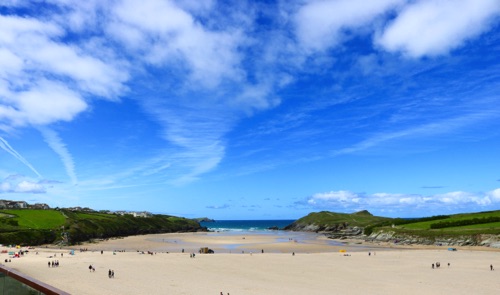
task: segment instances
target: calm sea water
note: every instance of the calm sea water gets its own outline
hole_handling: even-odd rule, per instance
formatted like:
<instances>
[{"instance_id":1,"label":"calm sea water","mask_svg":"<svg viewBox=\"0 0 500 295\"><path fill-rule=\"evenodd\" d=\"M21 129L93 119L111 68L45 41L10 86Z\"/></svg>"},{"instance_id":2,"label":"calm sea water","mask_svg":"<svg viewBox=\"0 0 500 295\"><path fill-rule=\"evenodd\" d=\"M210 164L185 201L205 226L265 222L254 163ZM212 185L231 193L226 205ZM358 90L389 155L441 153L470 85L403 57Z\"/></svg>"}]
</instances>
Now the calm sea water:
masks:
<instances>
[{"instance_id":1,"label":"calm sea water","mask_svg":"<svg viewBox=\"0 0 500 295\"><path fill-rule=\"evenodd\" d=\"M273 227L277 227L281 229L290 224L296 220L218 220L214 222L200 222L201 225L208 228L209 231L266 231Z\"/></svg>"}]
</instances>

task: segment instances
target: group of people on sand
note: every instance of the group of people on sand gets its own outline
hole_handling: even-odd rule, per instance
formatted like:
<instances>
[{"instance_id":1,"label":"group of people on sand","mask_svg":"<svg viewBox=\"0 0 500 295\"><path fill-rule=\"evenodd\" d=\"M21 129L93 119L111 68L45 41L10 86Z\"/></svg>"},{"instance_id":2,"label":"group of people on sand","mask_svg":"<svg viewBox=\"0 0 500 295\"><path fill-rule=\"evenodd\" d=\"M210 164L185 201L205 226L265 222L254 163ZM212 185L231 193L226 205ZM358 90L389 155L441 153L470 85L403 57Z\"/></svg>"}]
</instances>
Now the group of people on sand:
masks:
<instances>
[{"instance_id":1,"label":"group of people on sand","mask_svg":"<svg viewBox=\"0 0 500 295\"><path fill-rule=\"evenodd\" d=\"M114 274L114 270L109 269L108 273L108 277L110 278L114 278L115 272ZM89 265L89 267L88 267L90 272L95 272L95 267L93 265Z\"/></svg>"},{"instance_id":2,"label":"group of people on sand","mask_svg":"<svg viewBox=\"0 0 500 295\"><path fill-rule=\"evenodd\" d=\"M436 264L432 263L432 269L436 268L440 268L440 262L439 262L434 263ZM490 270L493 271L494 269L493 265L491 263L490 265ZM450 263L448 261L448 265L447 263L448 268L450 267Z\"/></svg>"},{"instance_id":3,"label":"group of people on sand","mask_svg":"<svg viewBox=\"0 0 500 295\"><path fill-rule=\"evenodd\" d=\"M49 261L48 264L49 269L51 267L58 267L59 265L59 260L52 260L54 261Z\"/></svg>"}]
</instances>

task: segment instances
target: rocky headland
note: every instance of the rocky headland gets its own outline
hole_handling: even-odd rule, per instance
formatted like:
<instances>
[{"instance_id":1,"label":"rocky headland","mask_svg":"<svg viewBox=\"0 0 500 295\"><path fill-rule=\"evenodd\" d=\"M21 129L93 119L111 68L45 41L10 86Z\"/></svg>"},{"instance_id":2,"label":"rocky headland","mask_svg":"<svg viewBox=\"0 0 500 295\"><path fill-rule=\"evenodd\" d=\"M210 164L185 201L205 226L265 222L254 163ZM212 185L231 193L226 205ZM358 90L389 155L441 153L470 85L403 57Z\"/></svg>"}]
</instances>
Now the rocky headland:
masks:
<instances>
[{"instance_id":1,"label":"rocky headland","mask_svg":"<svg viewBox=\"0 0 500 295\"><path fill-rule=\"evenodd\" d=\"M491 227L484 227L484 225L491 221L495 222L500 211L496 211L462 214L447 216L443 215L416 219L408 219L377 217L365 210L350 214L327 212L312 213L298 220L283 229L287 230L316 232L325 234L329 238L339 240L356 240L360 242L377 243L391 243L399 245L420 245L457 246L482 246L496 248L500 248L500 229L496 229L496 223L490 223ZM481 224L476 228L471 228L469 224ZM456 224L463 224L470 227L462 228ZM426 225L417 227L413 225L421 223ZM446 225L450 225L449 229L443 226Z\"/></svg>"}]
</instances>

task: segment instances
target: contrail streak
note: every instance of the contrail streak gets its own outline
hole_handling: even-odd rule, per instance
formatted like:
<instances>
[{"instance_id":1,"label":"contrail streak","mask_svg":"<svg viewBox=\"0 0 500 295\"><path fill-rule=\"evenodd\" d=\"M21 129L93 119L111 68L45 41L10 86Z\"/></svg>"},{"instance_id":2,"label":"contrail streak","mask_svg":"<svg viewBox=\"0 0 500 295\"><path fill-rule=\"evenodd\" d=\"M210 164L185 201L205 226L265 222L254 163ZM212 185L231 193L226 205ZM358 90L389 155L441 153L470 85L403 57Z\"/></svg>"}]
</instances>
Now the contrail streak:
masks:
<instances>
[{"instance_id":1,"label":"contrail streak","mask_svg":"<svg viewBox=\"0 0 500 295\"><path fill-rule=\"evenodd\" d=\"M13 156L28 167L29 168L40 178L43 178L39 172L23 157L15 150L11 147L7 141L1 137L0 138L0 147Z\"/></svg>"},{"instance_id":2,"label":"contrail streak","mask_svg":"<svg viewBox=\"0 0 500 295\"><path fill-rule=\"evenodd\" d=\"M41 133L43 135L44 139L50 147L60 158L64 165L66 171L71 180L73 185L76 185L78 182L77 177L75 171L75 167L73 159L66 146L62 140L56 132L48 128L44 127L39 127L38 129Z\"/></svg>"}]
</instances>

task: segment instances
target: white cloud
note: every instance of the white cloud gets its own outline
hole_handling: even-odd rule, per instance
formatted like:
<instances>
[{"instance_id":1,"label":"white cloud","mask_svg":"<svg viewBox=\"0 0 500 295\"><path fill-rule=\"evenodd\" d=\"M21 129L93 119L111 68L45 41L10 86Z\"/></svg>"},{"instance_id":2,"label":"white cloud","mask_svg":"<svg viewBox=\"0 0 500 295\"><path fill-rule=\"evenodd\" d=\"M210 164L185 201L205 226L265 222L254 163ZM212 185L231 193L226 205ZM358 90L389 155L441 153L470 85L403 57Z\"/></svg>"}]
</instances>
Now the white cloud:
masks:
<instances>
[{"instance_id":1,"label":"white cloud","mask_svg":"<svg viewBox=\"0 0 500 295\"><path fill-rule=\"evenodd\" d=\"M480 195L468 192L457 191L455 192L451 192L444 194L435 195L434 198L440 203L453 205L470 203L480 205L488 205L492 203L487 193Z\"/></svg>"},{"instance_id":2,"label":"white cloud","mask_svg":"<svg viewBox=\"0 0 500 295\"><path fill-rule=\"evenodd\" d=\"M427 196L412 194L374 193L375 194L356 193L348 191L332 191L324 193L317 193L307 198L302 202L298 202L297 205L307 206L315 209L330 210L334 211L339 208L352 211L364 209L379 211L382 210L399 210L411 206L418 208L432 210L447 210L454 208L461 208L471 206L479 210L493 203L500 203L500 189L496 189L486 193L474 193L458 191ZM472 207L468 210L473 210Z\"/></svg>"},{"instance_id":3,"label":"white cloud","mask_svg":"<svg viewBox=\"0 0 500 295\"><path fill-rule=\"evenodd\" d=\"M241 34L236 30L226 27L221 31L209 30L201 25L193 16L170 1L158 1L148 0L139 2L131 0L125 0L118 3L112 10L111 21L107 28L109 34L124 44L129 51L139 56L143 55L146 62L159 67L167 65L172 66L178 70L185 70L192 81L209 88L218 86L222 79L237 80L241 78L241 74L238 69L239 60L238 47L241 42Z\"/></svg>"},{"instance_id":4,"label":"white cloud","mask_svg":"<svg viewBox=\"0 0 500 295\"><path fill-rule=\"evenodd\" d=\"M0 182L0 193L28 193L35 194L46 193L45 187L41 184L37 182L34 182L20 175L11 175Z\"/></svg>"},{"instance_id":5,"label":"white cloud","mask_svg":"<svg viewBox=\"0 0 500 295\"><path fill-rule=\"evenodd\" d=\"M81 32L95 31L100 23L99 21L105 13L105 8L108 4L108 1L96 0L77 1L71 0L45 0L59 6L64 13L60 13L51 17L62 26L67 27L72 31Z\"/></svg>"},{"instance_id":6,"label":"white cloud","mask_svg":"<svg viewBox=\"0 0 500 295\"><path fill-rule=\"evenodd\" d=\"M466 41L479 35L488 29L492 19L500 14L500 2L496 0L430 0L426 1L415 1L406 6L397 16L394 21L387 26L376 42L388 51L401 52L411 57L434 56L444 54L463 45Z\"/></svg>"},{"instance_id":7,"label":"white cloud","mask_svg":"<svg viewBox=\"0 0 500 295\"><path fill-rule=\"evenodd\" d=\"M378 1L350 0L328 1L321 0L319 1L308 1L305 5L300 8L295 17L296 33L301 45L308 50L312 50L321 51L339 44L345 31L357 29L366 25L373 21L377 17L396 7L406 1L402 0L382 0Z\"/></svg>"},{"instance_id":8,"label":"white cloud","mask_svg":"<svg viewBox=\"0 0 500 295\"><path fill-rule=\"evenodd\" d=\"M4 118L10 121L15 125L24 125L28 124L35 125L45 125L59 121L71 121L75 116L83 111L87 108L87 104L79 94L70 89L64 84L59 82L44 80L41 79L28 90L16 93L12 93L11 103L9 107L0 106L0 117L2 117L2 109L11 110L3 115ZM15 111L11 111L14 106Z\"/></svg>"},{"instance_id":9,"label":"white cloud","mask_svg":"<svg viewBox=\"0 0 500 295\"><path fill-rule=\"evenodd\" d=\"M71 121L79 114L87 110L89 98L101 98L114 100L126 90L125 83L129 77L125 63L121 62L101 43L92 38L72 39L64 39L71 32L66 30L68 23L61 21L61 13L52 17L45 15L37 19L28 16L0 15L0 123L0 129L9 132L15 128L29 126L43 126L62 121ZM48 143L61 156L71 179L75 182L74 168L68 151L64 149L62 143L56 144L54 139ZM2 148L27 165L38 175L40 174L21 156L3 142ZM70 5L63 1L54 1L55 4ZM88 5L87 10L93 9L96 5ZM8 5L17 5L22 3L12 2Z\"/></svg>"},{"instance_id":10,"label":"white cloud","mask_svg":"<svg viewBox=\"0 0 500 295\"><path fill-rule=\"evenodd\" d=\"M331 192L323 193L318 193L312 196L308 201L313 204L320 202L344 203L355 203L359 202L360 199L358 195L352 192L348 191L329 191Z\"/></svg>"},{"instance_id":11,"label":"white cloud","mask_svg":"<svg viewBox=\"0 0 500 295\"><path fill-rule=\"evenodd\" d=\"M11 122L14 126L31 124L36 125L44 125L60 121L70 121L78 114L86 110L87 104L83 97L89 94L114 100L124 89L123 83L128 79L127 73L122 71L118 63L113 60L103 60L84 51L76 46L58 41L67 33L56 22L46 22L26 17L6 16L1 15L0 20L0 119Z\"/></svg>"},{"instance_id":12,"label":"white cloud","mask_svg":"<svg viewBox=\"0 0 500 295\"><path fill-rule=\"evenodd\" d=\"M231 128L241 113L241 109L248 110L267 108L274 104L274 100L268 97L267 88L259 86L246 86L245 73L241 70L240 47L245 45L246 39L240 29L236 29L228 20L225 26L212 27L200 22L195 13L202 13L204 18L211 19L217 11L210 11L214 4L210 1L196 3L192 2L156 1L149 0L140 2L125 0L114 3L109 10L109 18L105 26L105 33L121 44L138 68L149 68L161 71L166 69L173 74L153 78L155 83L161 84L160 88L165 90L138 101L152 118L160 124L163 130L162 137L171 144L168 148L168 157L157 165L169 168L164 172L180 175L172 182L179 184L194 181L202 174L214 169L224 157L225 147L224 136ZM175 85L173 90L169 85Z\"/></svg>"},{"instance_id":13,"label":"white cloud","mask_svg":"<svg viewBox=\"0 0 500 295\"><path fill-rule=\"evenodd\" d=\"M500 188L493 190L487 193L487 196L491 198L494 202L500 202Z\"/></svg>"},{"instance_id":14,"label":"white cloud","mask_svg":"<svg viewBox=\"0 0 500 295\"><path fill-rule=\"evenodd\" d=\"M15 192L22 193L44 193L46 192L44 187L41 185L40 184L27 181L21 181L14 190Z\"/></svg>"},{"instance_id":15,"label":"white cloud","mask_svg":"<svg viewBox=\"0 0 500 295\"><path fill-rule=\"evenodd\" d=\"M346 36L372 33L391 13L395 13L395 17L375 38L375 43L385 50L393 52L399 52L412 57L433 56L445 54L452 50L461 46L467 41L478 36L490 28L492 23L500 13L500 2L496 0L428 0L424 1L390 0L373 1L353 0L340 0L336 1L318 0L310 0L300 7L294 16L295 32L300 45L309 53L316 51L323 51L339 45L344 41Z\"/></svg>"}]
</instances>

